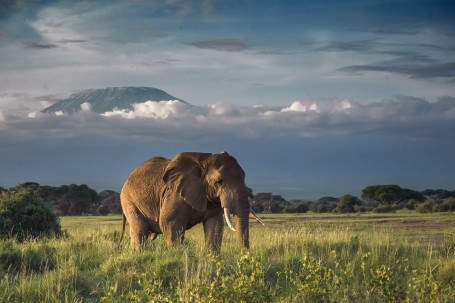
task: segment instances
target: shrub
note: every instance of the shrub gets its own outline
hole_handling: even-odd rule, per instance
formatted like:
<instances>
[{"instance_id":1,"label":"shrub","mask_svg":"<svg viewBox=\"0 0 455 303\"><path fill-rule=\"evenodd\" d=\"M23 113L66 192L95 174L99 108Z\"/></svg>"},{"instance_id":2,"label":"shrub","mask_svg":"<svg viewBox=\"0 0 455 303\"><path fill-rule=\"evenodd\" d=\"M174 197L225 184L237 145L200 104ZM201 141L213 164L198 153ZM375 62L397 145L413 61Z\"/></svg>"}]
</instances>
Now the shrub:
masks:
<instances>
[{"instance_id":1,"label":"shrub","mask_svg":"<svg viewBox=\"0 0 455 303\"><path fill-rule=\"evenodd\" d=\"M416 211L420 213L428 213L433 211L433 201L429 200L426 201L422 203L420 203L416 205L415 206Z\"/></svg>"},{"instance_id":2,"label":"shrub","mask_svg":"<svg viewBox=\"0 0 455 303\"><path fill-rule=\"evenodd\" d=\"M61 229L59 219L38 195L35 191L25 188L19 188L14 191L2 192L0 195L0 237L11 237L16 238L19 242L29 238L34 238L42 236L57 235L61 235Z\"/></svg>"},{"instance_id":3,"label":"shrub","mask_svg":"<svg viewBox=\"0 0 455 303\"><path fill-rule=\"evenodd\" d=\"M289 284L296 290L292 293L296 293L291 300L295 302L324 302L329 301L328 299L332 285L333 279L333 271L322 263L322 261L315 258L308 254L305 254L302 259L297 261L297 270L292 269L290 268L285 274Z\"/></svg>"},{"instance_id":4,"label":"shrub","mask_svg":"<svg viewBox=\"0 0 455 303\"><path fill-rule=\"evenodd\" d=\"M339 200L333 212L338 213L350 213L355 212L355 207L358 206L362 205L362 201L356 197L351 195L343 195Z\"/></svg>"},{"instance_id":5,"label":"shrub","mask_svg":"<svg viewBox=\"0 0 455 303\"><path fill-rule=\"evenodd\" d=\"M332 212L335 207L335 204L325 201L317 201L310 204L309 209L309 210L315 213L327 213Z\"/></svg>"},{"instance_id":6,"label":"shrub","mask_svg":"<svg viewBox=\"0 0 455 303\"><path fill-rule=\"evenodd\" d=\"M438 272L438 276L440 280L444 286L451 286L455 289L455 259L451 259L453 260L449 260L441 265Z\"/></svg>"},{"instance_id":7,"label":"shrub","mask_svg":"<svg viewBox=\"0 0 455 303\"><path fill-rule=\"evenodd\" d=\"M372 210L375 213L391 213L396 211L396 205L390 205L380 204Z\"/></svg>"},{"instance_id":8,"label":"shrub","mask_svg":"<svg viewBox=\"0 0 455 303\"><path fill-rule=\"evenodd\" d=\"M455 211L455 198L451 197L444 199L441 204L440 211L446 212L450 212Z\"/></svg>"},{"instance_id":9,"label":"shrub","mask_svg":"<svg viewBox=\"0 0 455 303\"><path fill-rule=\"evenodd\" d=\"M22 256L21 251L13 246L13 241L8 240L6 241L0 241L0 270L4 272L14 271L19 271L22 265Z\"/></svg>"},{"instance_id":10,"label":"shrub","mask_svg":"<svg viewBox=\"0 0 455 303\"><path fill-rule=\"evenodd\" d=\"M417 207L415 206L420 203L420 201L413 199L411 199L407 201L406 206L409 210L413 210Z\"/></svg>"},{"instance_id":11,"label":"shrub","mask_svg":"<svg viewBox=\"0 0 455 303\"><path fill-rule=\"evenodd\" d=\"M254 204L256 205L252 205L252 207L251 207L254 212L257 213L262 213L264 211L264 207L263 206L259 204Z\"/></svg>"},{"instance_id":12,"label":"shrub","mask_svg":"<svg viewBox=\"0 0 455 303\"><path fill-rule=\"evenodd\" d=\"M358 213L364 213L370 211L371 211L371 207L370 207L366 205L355 205L354 207L354 211Z\"/></svg>"},{"instance_id":13,"label":"shrub","mask_svg":"<svg viewBox=\"0 0 455 303\"><path fill-rule=\"evenodd\" d=\"M7 272L18 272L23 269L27 272L43 272L46 270L51 270L55 268L57 264L55 256L56 254L56 249L45 244L40 244L33 247L29 247L22 249L11 240L0 241L0 270Z\"/></svg>"},{"instance_id":14,"label":"shrub","mask_svg":"<svg viewBox=\"0 0 455 303\"><path fill-rule=\"evenodd\" d=\"M190 291L190 298L189 302L266 302L272 302L271 285L265 279L262 262L257 258L246 252L239 259L234 267L228 265L222 261L216 262L216 273L212 282L198 285Z\"/></svg>"},{"instance_id":15,"label":"shrub","mask_svg":"<svg viewBox=\"0 0 455 303\"><path fill-rule=\"evenodd\" d=\"M283 210L283 213L306 213L309 209L307 205L305 203L301 202L291 202L286 205Z\"/></svg>"},{"instance_id":16,"label":"shrub","mask_svg":"<svg viewBox=\"0 0 455 303\"><path fill-rule=\"evenodd\" d=\"M300 203L297 208L297 213L305 213L309 211L309 207L308 207L307 203Z\"/></svg>"},{"instance_id":17,"label":"shrub","mask_svg":"<svg viewBox=\"0 0 455 303\"><path fill-rule=\"evenodd\" d=\"M109 212L109 207L106 205L100 205L102 206L98 207L97 212L98 214L103 215L107 215Z\"/></svg>"},{"instance_id":18,"label":"shrub","mask_svg":"<svg viewBox=\"0 0 455 303\"><path fill-rule=\"evenodd\" d=\"M443 200L437 200L431 199L427 200L424 202L416 205L416 209L419 213L438 212L446 212L455 211L455 198L450 197Z\"/></svg>"}]
</instances>

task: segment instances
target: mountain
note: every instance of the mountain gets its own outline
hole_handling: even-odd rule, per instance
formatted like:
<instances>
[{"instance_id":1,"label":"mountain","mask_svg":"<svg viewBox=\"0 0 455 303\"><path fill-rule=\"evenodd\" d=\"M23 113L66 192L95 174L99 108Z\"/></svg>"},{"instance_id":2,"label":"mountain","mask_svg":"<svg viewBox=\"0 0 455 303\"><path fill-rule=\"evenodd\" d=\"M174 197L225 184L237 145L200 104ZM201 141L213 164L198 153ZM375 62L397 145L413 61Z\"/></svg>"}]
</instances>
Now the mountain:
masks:
<instances>
[{"instance_id":1,"label":"mountain","mask_svg":"<svg viewBox=\"0 0 455 303\"><path fill-rule=\"evenodd\" d=\"M156 88L148 87L109 87L111 88L86 90L82 92L73 94L66 98L42 110L43 113L53 113L61 111L63 112L72 114L81 110L81 105L88 102L91 106L91 111L97 113L102 113L112 111L115 109L133 109L133 104L138 103L142 103L148 101L160 101L177 100L186 103L186 102L169 94L166 92Z\"/></svg>"}]
</instances>

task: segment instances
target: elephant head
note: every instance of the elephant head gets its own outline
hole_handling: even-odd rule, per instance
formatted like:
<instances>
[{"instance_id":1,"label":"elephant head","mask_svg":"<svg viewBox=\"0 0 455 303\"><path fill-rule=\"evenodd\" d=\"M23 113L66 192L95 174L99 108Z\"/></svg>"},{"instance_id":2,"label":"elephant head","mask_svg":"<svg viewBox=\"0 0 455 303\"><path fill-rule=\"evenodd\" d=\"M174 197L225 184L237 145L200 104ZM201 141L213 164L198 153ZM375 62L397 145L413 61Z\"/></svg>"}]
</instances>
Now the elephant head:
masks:
<instances>
[{"instance_id":1,"label":"elephant head","mask_svg":"<svg viewBox=\"0 0 455 303\"><path fill-rule=\"evenodd\" d=\"M250 208L245 180L245 173L238 163L237 160L226 152L218 154L194 153L182 153L177 156L167 165L163 178L166 185L167 189L176 194L194 209L199 212L206 212L209 203L213 204L224 209L225 218L230 228L234 229L230 220L230 214L233 213L235 220L235 229L237 233L240 245L245 248L249 248L249 226L248 222L249 218Z\"/></svg>"}]
</instances>

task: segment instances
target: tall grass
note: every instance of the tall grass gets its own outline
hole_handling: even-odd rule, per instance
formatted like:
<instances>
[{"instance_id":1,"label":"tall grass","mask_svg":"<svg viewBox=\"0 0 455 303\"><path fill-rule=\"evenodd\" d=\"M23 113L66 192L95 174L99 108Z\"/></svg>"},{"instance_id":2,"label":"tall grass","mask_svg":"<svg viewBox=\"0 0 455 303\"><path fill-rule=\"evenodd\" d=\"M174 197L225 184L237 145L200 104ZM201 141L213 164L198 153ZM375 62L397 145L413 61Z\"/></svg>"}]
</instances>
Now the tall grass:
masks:
<instances>
[{"instance_id":1,"label":"tall grass","mask_svg":"<svg viewBox=\"0 0 455 303\"><path fill-rule=\"evenodd\" d=\"M0 240L0 302L455 302L455 230L447 224L440 224L438 234L445 235L437 241L416 241L414 231L405 232L394 225L395 230L382 224L376 225L370 219L360 222L355 218L345 217L342 222L330 220L310 220L309 216L282 217L266 216L267 226L263 227L255 223L251 224L251 250L240 251L234 234L226 230L221 255L217 257L211 255L203 245L202 228L195 227L187 233L184 245L168 251L161 236L141 252L130 251L127 241L119 246L120 217L103 217L85 217L63 218L62 224L68 231L69 237L19 243L12 240ZM434 223L441 218L427 216L422 218ZM453 225L454 217L444 217Z\"/></svg>"}]
</instances>

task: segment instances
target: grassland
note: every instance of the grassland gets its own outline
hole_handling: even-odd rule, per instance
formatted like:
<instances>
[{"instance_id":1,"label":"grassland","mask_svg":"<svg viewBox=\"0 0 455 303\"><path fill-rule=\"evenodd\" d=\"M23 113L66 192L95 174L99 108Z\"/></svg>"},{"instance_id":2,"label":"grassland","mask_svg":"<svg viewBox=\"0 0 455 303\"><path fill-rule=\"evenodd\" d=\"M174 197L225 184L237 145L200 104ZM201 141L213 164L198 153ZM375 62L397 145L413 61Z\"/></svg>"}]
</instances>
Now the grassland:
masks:
<instances>
[{"instance_id":1,"label":"grassland","mask_svg":"<svg viewBox=\"0 0 455 303\"><path fill-rule=\"evenodd\" d=\"M11 240L0 240L0 302L455 302L455 217L454 213L420 214L413 212L400 212L395 214L377 215L372 214L350 215L315 214L293 215L262 215L267 225L263 226L251 221L251 250L240 251L234 234L226 228L221 255L216 257L210 255L203 246L202 226L198 226L187 232L184 245L171 250L166 249L162 236L150 244L143 252L133 252L128 247L128 239L120 247L121 216L93 217L63 217L61 223L68 237L37 240L18 243Z\"/></svg>"}]
</instances>

